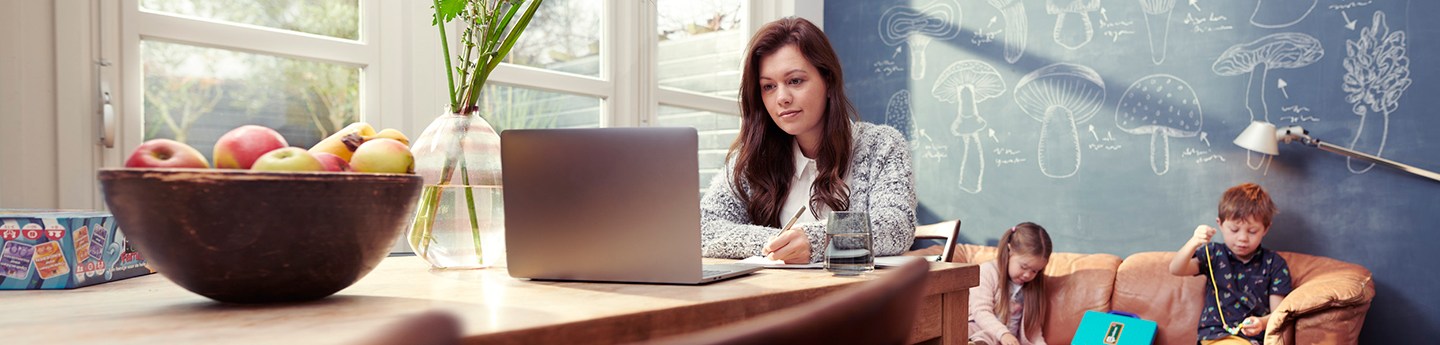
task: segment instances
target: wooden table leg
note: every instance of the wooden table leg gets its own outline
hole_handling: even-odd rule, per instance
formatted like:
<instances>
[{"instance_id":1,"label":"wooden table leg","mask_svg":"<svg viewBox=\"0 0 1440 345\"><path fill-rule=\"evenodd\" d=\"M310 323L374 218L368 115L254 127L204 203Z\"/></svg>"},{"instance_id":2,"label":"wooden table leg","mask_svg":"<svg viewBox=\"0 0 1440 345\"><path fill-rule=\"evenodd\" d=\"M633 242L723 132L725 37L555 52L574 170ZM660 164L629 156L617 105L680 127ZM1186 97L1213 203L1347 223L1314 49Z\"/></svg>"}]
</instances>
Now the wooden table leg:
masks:
<instances>
[{"instance_id":1,"label":"wooden table leg","mask_svg":"<svg viewBox=\"0 0 1440 345\"><path fill-rule=\"evenodd\" d=\"M942 294L942 300L943 306L941 343L947 345L963 345L967 344L968 336L968 319L969 289L963 289L958 291Z\"/></svg>"}]
</instances>

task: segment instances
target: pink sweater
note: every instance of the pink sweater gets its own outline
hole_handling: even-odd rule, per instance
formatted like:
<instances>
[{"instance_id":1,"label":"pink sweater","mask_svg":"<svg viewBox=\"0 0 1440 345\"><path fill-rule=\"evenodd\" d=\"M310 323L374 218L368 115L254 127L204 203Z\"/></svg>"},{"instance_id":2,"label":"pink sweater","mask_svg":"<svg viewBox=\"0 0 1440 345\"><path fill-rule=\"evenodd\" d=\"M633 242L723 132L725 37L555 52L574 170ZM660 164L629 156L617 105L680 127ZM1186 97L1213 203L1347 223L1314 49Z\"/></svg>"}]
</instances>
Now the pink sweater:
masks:
<instances>
[{"instance_id":1,"label":"pink sweater","mask_svg":"<svg viewBox=\"0 0 1440 345\"><path fill-rule=\"evenodd\" d=\"M993 345L998 345L1003 335L1010 332L1005 321L999 319L995 306L998 301L996 292L1007 290L1010 284L1008 279L997 279L998 265L996 260L980 263L979 284L970 290L969 312L968 316L970 339L974 340L979 339ZM1038 345L1046 344L1042 334L1029 335L1017 334L1020 344L1025 345L1033 344Z\"/></svg>"}]
</instances>

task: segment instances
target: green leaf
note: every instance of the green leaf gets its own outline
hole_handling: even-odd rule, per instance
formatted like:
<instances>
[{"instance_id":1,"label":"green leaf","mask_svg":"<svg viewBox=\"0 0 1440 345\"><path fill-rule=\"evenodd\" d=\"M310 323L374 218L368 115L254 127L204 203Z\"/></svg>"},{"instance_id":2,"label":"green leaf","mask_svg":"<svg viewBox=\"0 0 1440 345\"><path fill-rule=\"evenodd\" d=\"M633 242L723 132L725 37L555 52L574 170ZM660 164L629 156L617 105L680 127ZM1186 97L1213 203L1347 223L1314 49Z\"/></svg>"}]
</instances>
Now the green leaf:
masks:
<instances>
[{"instance_id":1,"label":"green leaf","mask_svg":"<svg viewBox=\"0 0 1440 345\"><path fill-rule=\"evenodd\" d=\"M448 22L452 20L464 10L467 3L467 0L439 0L438 8L436 8L436 17L441 20L437 21L432 21L432 25L437 25L443 22Z\"/></svg>"}]
</instances>

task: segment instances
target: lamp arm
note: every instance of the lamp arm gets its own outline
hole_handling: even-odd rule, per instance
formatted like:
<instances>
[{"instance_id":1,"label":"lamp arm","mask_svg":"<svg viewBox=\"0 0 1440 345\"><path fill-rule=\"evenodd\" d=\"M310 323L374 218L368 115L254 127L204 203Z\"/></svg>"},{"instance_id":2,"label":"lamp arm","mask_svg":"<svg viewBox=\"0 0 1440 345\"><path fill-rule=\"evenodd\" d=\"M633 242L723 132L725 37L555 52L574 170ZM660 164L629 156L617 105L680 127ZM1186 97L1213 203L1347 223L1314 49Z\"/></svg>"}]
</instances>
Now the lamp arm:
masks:
<instances>
[{"instance_id":1,"label":"lamp arm","mask_svg":"<svg viewBox=\"0 0 1440 345\"><path fill-rule=\"evenodd\" d=\"M1306 136L1301 139L1303 143L1323 150L1374 163L1387 166L1437 181L1440 181L1440 175L1435 172L1411 166L1384 158L1353 150Z\"/></svg>"}]
</instances>

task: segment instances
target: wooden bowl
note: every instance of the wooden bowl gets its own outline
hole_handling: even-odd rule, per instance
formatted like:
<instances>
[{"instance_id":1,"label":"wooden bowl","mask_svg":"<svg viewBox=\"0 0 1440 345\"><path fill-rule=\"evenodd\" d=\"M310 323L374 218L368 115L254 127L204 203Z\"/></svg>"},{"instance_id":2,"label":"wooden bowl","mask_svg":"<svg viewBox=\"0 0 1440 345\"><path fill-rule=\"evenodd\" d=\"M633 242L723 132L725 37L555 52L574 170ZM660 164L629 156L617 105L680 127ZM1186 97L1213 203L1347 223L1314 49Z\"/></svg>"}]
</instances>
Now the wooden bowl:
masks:
<instances>
[{"instance_id":1,"label":"wooden bowl","mask_svg":"<svg viewBox=\"0 0 1440 345\"><path fill-rule=\"evenodd\" d=\"M389 248L408 226L423 182L418 175L299 172L256 172L241 170L199 169L102 169L98 174L106 202L117 221L149 264L164 276L188 290L221 302L256 303L312 300L326 297L354 283L374 268L388 253Z\"/></svg>"}]
</instances>

